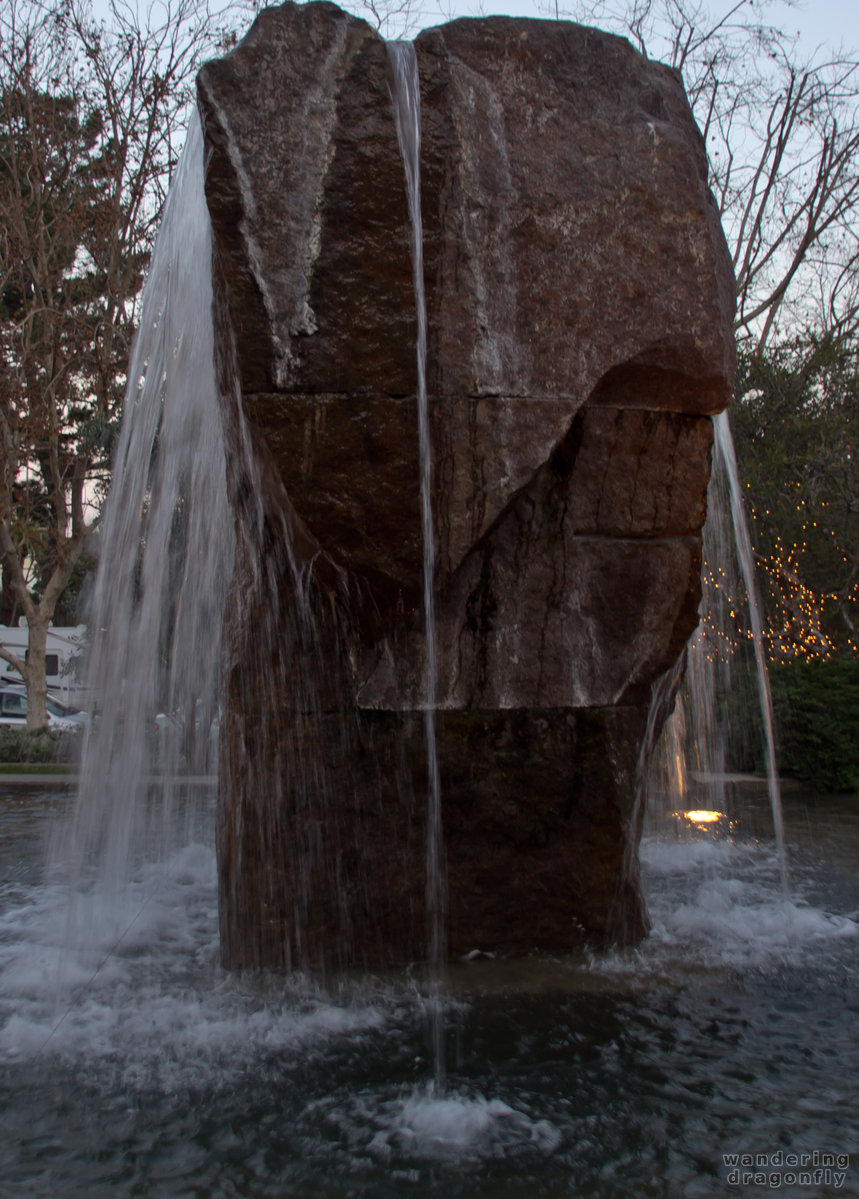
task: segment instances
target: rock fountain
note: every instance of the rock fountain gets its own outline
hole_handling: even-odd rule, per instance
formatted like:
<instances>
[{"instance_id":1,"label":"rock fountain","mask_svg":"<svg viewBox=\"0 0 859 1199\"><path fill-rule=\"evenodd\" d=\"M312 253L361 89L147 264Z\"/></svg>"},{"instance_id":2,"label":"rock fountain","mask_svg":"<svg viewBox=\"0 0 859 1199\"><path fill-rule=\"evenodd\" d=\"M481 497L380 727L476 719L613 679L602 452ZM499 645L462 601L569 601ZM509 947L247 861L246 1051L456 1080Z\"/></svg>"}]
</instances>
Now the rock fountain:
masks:
<instances>
[{"instance_id":1,"label":"rock fountain","mask_svg":"<svg viewBox=\"0 0 859 1199\"><path fill-rule=\"evenodd\" d=\"M648 927L637 872L640 778L672 690L658 683L675 670L698 617L701 542L715 414L727 405L733 370L733 273L707 180L706 154L676 72L641 58L624 40L573 24L489 17L426 30L415 42L421 93L421 176L434 560L436 730L444 831L448 953L553 951L641 937ZM264 10L237 49L202 69L198 85L206 148L206 194L214 235L216 344L237 550L226 615L218 842L223 960L228 966L386 965L426 954L426 645L415 341L417 321L404 171L392 112L391 67L384 41L365 23L324 2Z\"/></svg>"},{"instance_id":2,"label":"rock fountain","mask_svg":"<svg viewBox=\"0 0 859 1199\"><path fill-rule=\"evenodd\" d=\"M671 833L642 840L642 870L654 933L633 952L553 953L643 931L637 864L640 787L694 622L712 414L725 400L730 373L730 273L706 188L703 152L675 77L611 38L564 24L466 21L418 38L428 325L426 397L435 468L418 448L417 317L403 174L388 89L412 50L387 51L365 26L326 4L267 11L235 55L203 72L211 232L203 189L203 131L195 113L158 237L133 358L93 610L101 701L74 811L42 780L0 788L0 1178L14 1194L370 1194L617 1194L711 1194L752 1151L770 1186L848 1188L856 1117L846 1069L854 1049L858 831L853 806L836 799L787 804L797 904L785 897L776 857L755 828L720 839ZM449 893L449 952L547 949L524 960L468 960L446 968L450 1005L397 969L320 986L317 974L219 969L218 898L227 964L311 965L433 957L423 911L444 903L425 881L431 716L436 716ZM216 703L226 605L218 880L212 848L209 718ZM438 669L430 671L424 611L435 605ZM62 824L66 834L46 872L40 846ZM171 732L152 761L153 712ZM429 472L431 512L417 501Z\"/></svg>"}]
</instances>

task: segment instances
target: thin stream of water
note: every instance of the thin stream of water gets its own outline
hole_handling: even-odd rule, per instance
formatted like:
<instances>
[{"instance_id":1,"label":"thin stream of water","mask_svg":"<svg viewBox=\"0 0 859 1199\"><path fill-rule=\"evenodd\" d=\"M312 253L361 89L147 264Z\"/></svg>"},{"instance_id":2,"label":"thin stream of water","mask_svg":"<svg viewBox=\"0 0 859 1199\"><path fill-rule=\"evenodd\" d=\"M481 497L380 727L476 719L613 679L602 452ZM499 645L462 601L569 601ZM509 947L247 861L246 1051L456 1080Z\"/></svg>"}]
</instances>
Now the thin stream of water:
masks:
<instances>
[{"instance_id":1,"label":"thin stream of water","mask_svg":"<svg viewBox=\"0 0 859 1199\"><path fill-rule=\"evenodd\" d=\"M786 899L788 891L785 842L781 798L775 751L774 722L772 699L765 653L762 624L754 572L754 558L743 503L735 451L728 414L724 412L714 418L715 447L728 479L731 510L737 552L747 592L756 666L757 682L761 713L764 725L766 765L769 795L783 892Z\"/></svg>"},{"instance_id":2,"label":"thin stream of water","mask_svg":"<svg viewBox=\"0 0 859 1199\"><path fill-rule=\"evenodd\" d=\"M425 624L426 662L424 721L428 764L427 875L428 949L436 1087L443 1088L445 1071L444 1036L441 995L445 956L445 883L443 857L443 835L435 721L437 673L433 584L435 559L431 488L432 459L426 379L427 318L424 286L420 172L420 88L416 52L411 42L387 43L393 81L391 92L399 147L404 164L412 235L412 258L417 321L416 349L421 521L423 541L423 589Z\"/></svg>"}]
</instances>

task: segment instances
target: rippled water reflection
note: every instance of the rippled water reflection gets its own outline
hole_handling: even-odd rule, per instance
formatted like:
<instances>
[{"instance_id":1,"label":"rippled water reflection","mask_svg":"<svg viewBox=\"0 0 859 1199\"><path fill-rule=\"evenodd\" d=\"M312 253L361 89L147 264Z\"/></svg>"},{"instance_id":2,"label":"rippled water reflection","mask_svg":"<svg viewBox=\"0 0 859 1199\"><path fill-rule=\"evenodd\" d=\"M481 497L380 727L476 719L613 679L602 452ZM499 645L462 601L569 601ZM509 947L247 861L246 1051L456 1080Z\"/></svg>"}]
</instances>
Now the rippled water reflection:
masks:
<instances>
[{"instance_id":1,"label":"rippled water reflection","mask_svg":"<svg viewBox=\"0 0 859 1199\"><path fill-rule=\"evenodd\" d=\"M859 950L859 827L855 801L788 806L794 894L787 910L781 900L774 854L766 841L689 841L670 835L648 838L643 854L654 932L636 951L562 960L472 961L452 968L447 1020L448 1091L433 1095L425 1004L409 974L360 981L229 977L218 971L214 860L208 847L192 844L158 867L144 867L120 906L79 901L72 914L79 948L67 954L68 893L63 880L42 878L39 847L65 799L42 791L15 791L0 799L0 1196L339 1196L666 1196L757 1194L764 1189L788 1195L859 1194L855 1096ZM790 1182L790 1170L766 1166L767 1186L733 1186L723 1154L849 1154L842 1184Z\"/></svg>"}]
</instances>

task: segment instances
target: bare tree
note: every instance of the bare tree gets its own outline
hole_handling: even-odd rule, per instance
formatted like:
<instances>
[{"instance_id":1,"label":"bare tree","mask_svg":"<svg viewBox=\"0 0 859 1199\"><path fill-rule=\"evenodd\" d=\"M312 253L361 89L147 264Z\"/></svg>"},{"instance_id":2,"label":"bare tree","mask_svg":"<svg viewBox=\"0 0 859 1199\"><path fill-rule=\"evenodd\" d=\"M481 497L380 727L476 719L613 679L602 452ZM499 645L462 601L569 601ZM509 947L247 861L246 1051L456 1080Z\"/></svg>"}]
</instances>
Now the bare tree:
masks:
<instances>
[{"instance_id":1,"label":"bare tree","mask_svg":"<svg viewBox=\"0 0 859 1199\"><path fill-rule=\"evenodd\" d=\"M122 0L111 0L107 20L97 21L88 0L61 0L45 5L35 0L12 0L0 17L0 543L3 574L29 624L29 647L25 660L0 645L0 656L20 671L28 688L28 727L46 724L45 646L48 626L98 516L100 480L105 475L123 401L126 365L143 281L162 202L176 158L193 77L201 56L226 35L202 0L166 0L139 13Z\"/></svg>"},{"instance_id":2,"label":"bare tree","mask_svg":"<svg viewBox=\"0 0 859 1199\"><path fill-rule=\"evenodd\" d=\"M418 0L346 0L343 7L367 21L385 38L395 39L412 37L422 25L425 9L419 6Z\"/></svg>"}]
</instances>

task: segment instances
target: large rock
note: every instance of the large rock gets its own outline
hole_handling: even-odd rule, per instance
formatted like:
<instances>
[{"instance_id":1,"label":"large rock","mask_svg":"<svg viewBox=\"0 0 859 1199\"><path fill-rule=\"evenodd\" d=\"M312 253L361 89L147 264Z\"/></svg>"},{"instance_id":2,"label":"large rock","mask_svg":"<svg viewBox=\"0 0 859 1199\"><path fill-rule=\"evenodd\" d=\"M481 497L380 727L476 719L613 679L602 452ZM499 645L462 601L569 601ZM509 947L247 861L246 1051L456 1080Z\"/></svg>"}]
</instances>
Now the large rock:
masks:
<instances>
[{"instance_id":1,"label":"large rock","mask_svg":"<svg viewBox=\"0 0 859 1199\"><path fill-rule=\"evenodd\" d=\"M664 713L650 704L654 683L675 665L695 624L713 415L727 403L733 367L733 276L707 181L705 152L676 73L641 58L625 41L575 24L496 18L458 21L417 38L423 144L421 160L436 562L439 720L451 953L477 948L513 952L639 935L646 927L635 863L639 759ZM396 141L386 46L369 26L325 2L264 10L241 45L199 74L221 330L221 363L239 545L226 638L227 689L219 846L224 959L231 964L395 961L423 955L425 753L417 714L426 696L415 362L416 321L404 172Z\"/></svg>"}]
</instances>

